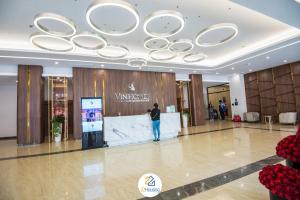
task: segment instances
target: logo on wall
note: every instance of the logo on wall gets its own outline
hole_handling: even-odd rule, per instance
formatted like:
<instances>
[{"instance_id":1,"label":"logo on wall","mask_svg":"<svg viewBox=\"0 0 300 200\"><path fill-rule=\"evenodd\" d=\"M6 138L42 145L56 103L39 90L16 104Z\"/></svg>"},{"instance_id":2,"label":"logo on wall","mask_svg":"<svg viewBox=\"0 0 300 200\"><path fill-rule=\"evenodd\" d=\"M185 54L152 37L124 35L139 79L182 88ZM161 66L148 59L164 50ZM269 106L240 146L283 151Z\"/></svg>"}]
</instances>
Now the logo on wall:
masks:
<instances>
[{"instance_id":1,"label":"logo on wall","mask_svg":"<svg viewBox=\"0 0 300 200\"><path fill-rule=\"evenodd\" d=\"M132 82L128 84L128 92L117 92L115 93L115 97L118 102L130 103L131 102L149 102L150 100L150 95L147 93L137 93L136 90L134 83L135 82Z\"/></svg>"},{"instance_id":2,"label":"logo on wall","mask_svg":"<svg viewBox=\"0 0 300 200\"><path fill-rule=\"evenodd\" d=\"M138 186L139 190L143 196L148 197L153 197L157 195L161 192L162 187L162 183L161 180L156 174L148 173L149 174L145 174L139 179L138 184Z\"/></svg>"},{"instance_id":3,"label":"logo on wall","mask_svg":"<svg viewBox=\"0 0 300 200\"><path fill-rule=\"evenodd\" d=\"M128 87L130 91L135 91L134 83L132 82L133 83L129 84L129 85Z\"/></svg>"}]
</instances>

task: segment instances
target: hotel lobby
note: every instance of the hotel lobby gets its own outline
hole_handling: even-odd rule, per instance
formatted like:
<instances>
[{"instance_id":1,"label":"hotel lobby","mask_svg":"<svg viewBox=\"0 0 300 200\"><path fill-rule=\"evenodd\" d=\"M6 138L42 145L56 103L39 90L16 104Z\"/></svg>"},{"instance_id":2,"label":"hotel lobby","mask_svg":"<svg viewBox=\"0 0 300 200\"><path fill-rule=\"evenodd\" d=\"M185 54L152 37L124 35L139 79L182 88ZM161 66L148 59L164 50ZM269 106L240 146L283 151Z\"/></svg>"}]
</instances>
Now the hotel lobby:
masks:
<instances>
[{"instance_id":1,"label":"hotel lobby","mask_svg":"<svg viewBox=\"0 0 300 200\"><path fill-rule=\"evenodd\" d=\"M300 0L271 1L247 0L164 0L141 1L137 0L29 0L25 1L9 0L0 0L0 171L0 200L47 199L103 199L107 200L140 199L177 200L181 199L226 200L300 200Z\"/></svg>"}]
</instances>

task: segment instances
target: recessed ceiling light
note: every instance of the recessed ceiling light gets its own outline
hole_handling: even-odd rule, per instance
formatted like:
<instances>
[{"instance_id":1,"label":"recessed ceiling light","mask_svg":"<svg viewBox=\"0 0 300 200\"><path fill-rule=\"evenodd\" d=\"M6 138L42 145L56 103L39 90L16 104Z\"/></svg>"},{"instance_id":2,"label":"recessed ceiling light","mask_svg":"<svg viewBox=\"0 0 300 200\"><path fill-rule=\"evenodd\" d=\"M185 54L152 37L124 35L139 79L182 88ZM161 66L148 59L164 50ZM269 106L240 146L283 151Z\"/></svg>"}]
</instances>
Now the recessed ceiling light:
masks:
<instances>
[{"instance_id":1,"label":"recessed ceiling light","mask_svg":"<svg viewBox=\"0 0 300 200\"><path fill-rule=\"evenodd\" d=\"M266 59L270 59L269 55L268 57L267 55Z\"/></svg>"},{"instance_id":2,"label":"recessed ceiling light","mask_svg":"<svg viewBox=\"0 0 300 200\"><path fill-rule=\"evenodd\" d=\"M196 37L195 42L195 44L201 47L206 47L217 46L222 44L228 42L236 37L238 33L238 28L235 24L227 23L222 23L220 24L216 24L207 28L206 28L199 33L198 34ZM227 37L219 41L215 42L201 42L201 37L202 37L208 33L215 30L219 30L220 29L232 29L234 32Z\"/></svg>"},{"instance_id":3,"label":"recessed ceiling light","mask_svg":"<svg viewBox=\"0 0 300 200\"><path fill-rule=\"evenodd\" d=\"M298 3L300 3L300 0L294 0Z\"/></svg>"},{"instance_id":4,"label":"recessed ceiling light","mask_svg":"<svg viewBox=\"0 0 300 200\"><path fill-rule=\"evenodd\" d=\"M283 60L284 63L288 62L286 61L288 60Z\"/></svg>"},{"instance_id":5,"label":"recessed ceiling light","mask_svg":"<svg viewBox=\"0 0 300 200\"><path fill-rule=\"evenodd\" d=\"M233 67L230 69L234 70L236 68Z\"/></svg>"},{"instance_id":6,"label":"recessed ceiling light","mask_svg":"<svg viewBox=\"0 0 300 200\"><path fill-rule=\"evenodd\" d=\"M104 64L101 64L101 67L104 67Z\"/></svg>"},{"instance_id":7,"label":"recessed ceiling light","mask_svg":"<svg viewBox=\"0 0 300 200\"><path fill-rule=\"evenodd\" d=\"M193 73L197 73L196 69L195 71L194 69Z\"/></svg>"},{"instance_id":8,"label":"recessed ceiling light","mask_svg":"<svg viewBox=\"0 0 300 200\"><path fill-rule=\"evenodd\" d=\"M220 72L216 72L217 76L219 73Z\"/></svg>"},{"instance_id":9,"label":"recessed ceiling light","mask_svg":"<svg viewBox=\"0 0 300 200\"><path fill-rule=\"evenodd\" d=\"M178 33L183 29L185 24L182 14L176 11L170 10L161 10L153 13L146 17L143 27L145 33L150 36L153 37L157 37L161 38L162 37L164 38L172 36ZM149 24L154 20L158 18L162 18L163 17L169 17L174 18L174 19L179 21L180 25L175 29L171 31L163 33L160 33L152 31L149 30L148 25Z\"/></svg>"},{"instance_id":10,"label":"recessed ceiling light","mask_svg":"<svg viewBox=\"0 0 300 200\"><path fill-rule=\"evenodd\" d=\"M249 69L249 72L252 72L252 69Z\"/></svg>"},{"instance_id":11,"label":"recessed ceiling light","mask_svg":"<svg viewBox=\"0 0 300 200\"><path fill-rule=\"evenodd\" d=\"M96 31L101 33L104 34L112 36L120 36L128 34L134 31L138 27L140 20L139 15L137 11L132 5L125 1L119 0L95 0L88 8L86 14L86 18L87 22L89 25L91 27ZM109 8L114 7L118 7L123 9L129 12L134 16L135 20L135 21L134 25L130 27L123 31L110 30L106 30L97 26L92 20L91 18L92 14L95 10L99 8L104 8L102 7L107 7Z\"/></svg>"},{"instance_id":12,"label":"recessed ceiling light","mask_svg":"<svg viewBox=\"0 0 300 200\"><path fill-rule=\"evenodd\" d=\"M54 64L57 65L60 63L57 61L55 61Z\"/></svg>"},{"instance_id":13,"label":"recessed ceiling light","mask_svg":"<svg viewBox=\"0 0 300 200\"><path fill-rule=\"evenodd\" d=\"M172 70L174 69L169 69L170 72L174 71Z\"/></svg>"}]
</instances>

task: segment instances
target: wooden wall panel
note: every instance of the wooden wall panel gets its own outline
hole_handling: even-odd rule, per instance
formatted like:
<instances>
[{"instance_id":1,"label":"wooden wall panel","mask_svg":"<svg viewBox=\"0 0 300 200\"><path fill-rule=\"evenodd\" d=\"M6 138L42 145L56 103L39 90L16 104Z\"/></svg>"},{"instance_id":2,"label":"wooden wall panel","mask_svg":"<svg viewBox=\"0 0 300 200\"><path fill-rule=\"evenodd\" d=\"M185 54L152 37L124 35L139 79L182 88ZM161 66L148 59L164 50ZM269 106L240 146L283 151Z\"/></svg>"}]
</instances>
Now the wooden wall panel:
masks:
<instances>
[{"instance_id":1,"label":"wooden wall panel","mask_svg":"<svg viewBox=\"0 0 300 200\"><path fill-rule=\"evenodd\" d=\"M260 71L253 73L245 74L245 84L247 103L247 107L248 111L261 111L261 115L270 115L274 116L276 122L278 118L278 114L284 112L298 112L298 119L300 119L300 61Z\"/></svg>"},{"instance_id":2,"label":"wooden wall panel","mask_svg":"<svg viewBox=\"0 0 300 200\"><path fill-rule=\"evenodd\" d=\"M246 95L247 103L247 111L250 112L261 112L260 97L259 89L258 84L257 73L255 72L253 73L245 74L244 78Z\"/></svg>"},{"instance_id":3,"label":"wooden wall panel","mask_svg":"<svg viewBox=\"0 0 300 200\"><path fill-rule=\"evenodd\" d=\"M85 68L73 68L73 99L74 103L73 108L73 132L74 138L78 139L81 138L80 99L82 97L97 96L103 96L103 110L105 116L132 115L146 113L147 109L152 108L154 103L157 102L160 106L161 111L165 112L168 105L176 105L176 82L174 73L139 72L135 71L115 70L89 69ZM150 94L150 102L121 102L116 99L116 93L135 93L145 93ZM128 87L132 82L136 91L130 91Z\"/></svg>"},{"instance_id":4,"label":"wooden wall panel","mask_svg":"<svg viewBox=\"0 0 300 200\"><path fill-rule=\"evenodd\" d=\"M273 73L272 69L266 69L268 70L259 71L257 75L258 81L259 92L260 94L261 112L262 116L265 115L272 115L274 120L276 121L277 115L277 107L276 102L275 89L273 77Z\"/></svg>"},{"instance_id":5,"label":"wooden wall panel","mask_svg":"<svg viewBox=\"0 0 300 200\"><path fill-rule=\"evenodd\" d=\"M192 112L191 115L192 125L195 126L203 125L205 122L205 109L204 104L202 76L201 74L191 74L190 77L191 82L190 85L190 92L191 108Z\"/></svg>"},{"instance_id":6,"label":"wooden wall panel","mask_svg":"<svg viewBox=\"0 0 300 200\"><path fill-rule=\"evenodd\" d=\"M294 91L295 95L295 103L296 109L298 113L298 120L300 120L300 62L296 62L291 64L291 68L293 76Z\"/></svg>"},{"instance_id":7,"label":"wooden wall panel","mask_svg":"<svg viewBox=\"0 0 300 200\"><path fill-rule=\"evenodd\" d=\"M18 65L18 76L17 99L17 143L21 145L37 144L43 142L44 138L44 135L42 131L43 125L42 126L43 115L42 113L43 93L42 66L38 66Z\"/></svg>"},{"instance_id":8,"label":"wooden wall panel","mask_svg":"<svg viewBox=\"0 0 300 200\"><path fill-rule=\"evenodd\" d=\"M274 80L275 86L275 92L277 107L277 111L278 113L287 112L295 112L296 110L295 97L294 90L294 86L292 78L292 74L291 69L289 64L285 65L284 65L274 68L273 69Z\"/></svg>"}]
</instances>

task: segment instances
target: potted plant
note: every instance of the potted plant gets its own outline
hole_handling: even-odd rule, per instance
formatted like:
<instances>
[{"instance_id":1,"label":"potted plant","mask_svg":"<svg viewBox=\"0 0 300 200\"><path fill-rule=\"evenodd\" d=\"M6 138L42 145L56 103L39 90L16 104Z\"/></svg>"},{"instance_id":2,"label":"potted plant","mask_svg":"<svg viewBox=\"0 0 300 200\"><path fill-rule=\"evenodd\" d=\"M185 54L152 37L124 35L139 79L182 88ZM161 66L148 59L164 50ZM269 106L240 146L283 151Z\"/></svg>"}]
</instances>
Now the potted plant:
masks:
<instances>
[{"instance_id":1,"label":"potted plant","mask_svg":"<svg viewBox=\"0 0 300 200\"><path fill-rule=\"evenodd\" d=\"M276 149L276 153L277 155L286 159L286 165L293 168L300 170L300 126L299 128L296 135L291 135L284 138L278 143Z\"/></svg>"},{"instance_id":2,"label":"potted plant","mask_svg":"<svg viewBox=\"0 0 300 200\"><path fill-rule=\"evenodd\" d=\"M259 177L259 181L268 189L269 189L270 196L270 200L300 200L300 171L297 170L286 166L284 166L281 164L277 164L275 165L271 165L264 167L261 172L260 170Z\"/></svg>"},{"instance_id":3,"label":"potted plant","mask_svg":"<svg viewBox=\"0 0 300 200\"><path fill-rule=\"evenodd\" d=\"M59 116L54 116L52 120L52 129L55 140L55 142L60 142L61 140L62 129L62 125L64 121L64 116L62 115L57 115Z\"/></svg>"},{"instance_id":4,"label":"potted plant","mask_svg":"<svg viewBox=\"0 0 300 200\"><path fill-rule=\"evenodd\" d=\"M187 128L188 126L189 112L185 111L182 113L182 118L183 128Z\"/></svg>"}]
</instances>

